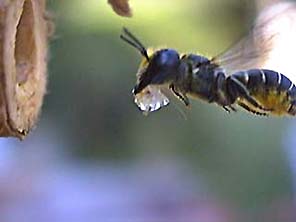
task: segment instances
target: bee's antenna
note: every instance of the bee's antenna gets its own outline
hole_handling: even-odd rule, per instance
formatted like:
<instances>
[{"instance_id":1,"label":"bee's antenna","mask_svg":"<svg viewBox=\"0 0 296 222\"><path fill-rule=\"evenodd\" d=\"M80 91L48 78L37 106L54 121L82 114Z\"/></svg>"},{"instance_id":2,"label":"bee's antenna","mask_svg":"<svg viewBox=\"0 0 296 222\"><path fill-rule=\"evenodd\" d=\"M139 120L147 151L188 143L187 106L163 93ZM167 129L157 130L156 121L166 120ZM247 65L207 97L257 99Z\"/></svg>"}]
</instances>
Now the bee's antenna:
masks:
<instances>
[{"instance_id":1,"label":"bee's antenna","mask_svg":"<svg viewBox=\"0 0 296 222\"><path fill-rule=\"evenodd\" d=\"M140 52L147 60L149 63L149 57L146 49L140 41L126 28L124 26L123 30L123 34L120 35L120 38L135 48L140 51ZM126 36L123 35L125 34Z\"/></svg>"}]
</instances>

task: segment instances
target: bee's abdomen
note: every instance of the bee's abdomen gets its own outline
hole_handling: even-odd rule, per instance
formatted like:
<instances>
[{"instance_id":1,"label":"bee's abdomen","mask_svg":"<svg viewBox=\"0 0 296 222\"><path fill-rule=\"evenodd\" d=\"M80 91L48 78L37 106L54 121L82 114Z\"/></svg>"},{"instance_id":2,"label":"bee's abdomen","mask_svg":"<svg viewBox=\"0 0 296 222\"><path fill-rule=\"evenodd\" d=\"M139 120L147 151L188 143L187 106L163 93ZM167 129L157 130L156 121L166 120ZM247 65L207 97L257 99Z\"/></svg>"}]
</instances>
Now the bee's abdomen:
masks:
<instances>
[{"instance_id":1,"label":"bee's abdomen","mask_svg":"<svg viewBox=\"0 0 296 222\"><path fill-rule=\"evenodd\" d=\"M280 73L271 70L263 69L252 69L250 70L238 72L231 76L235 78L241 82L246 88L251 96L260 104L265 108L269 110L271 114L281 115L288 114L292 115L296 115L296 88L294 84L284 75Z\"/></svg>"}]
</instances>

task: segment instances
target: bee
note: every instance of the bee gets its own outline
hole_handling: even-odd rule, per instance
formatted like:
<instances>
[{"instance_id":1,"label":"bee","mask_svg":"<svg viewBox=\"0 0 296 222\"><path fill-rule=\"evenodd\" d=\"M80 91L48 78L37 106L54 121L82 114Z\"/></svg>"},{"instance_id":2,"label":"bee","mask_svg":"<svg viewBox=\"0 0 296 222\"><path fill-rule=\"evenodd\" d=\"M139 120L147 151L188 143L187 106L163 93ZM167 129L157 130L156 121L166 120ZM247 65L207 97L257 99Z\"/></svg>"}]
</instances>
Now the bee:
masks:
<instances>
[{"instance_id":1,"label":"bee","mask_svg":"<svg viewBox=\"0 0 296 222\"><path fill-rule=\"evenodd\" d=\"M167 88L188 107L191 104L189 98L200 99L209 103L215 103L228 112L237 111L236 106L240 106L247 111L254 114L266 116L271 115L288 115L292 116L296 115L296 86L287 76L274 70L257 68L243 69L243 66L249 61L245 61L242 65L236 63L237 69L231 73L227 69L227 64L230 60L233 66L236 56L240 53L244 53L246 58L255 57L254 53L263 53L259 48L251 53L242 51L247 49L246 45L251 38L242 41L230 50L222 55L211 58L196 54L185 54L181 55L175 49L167 48L149 51L128 29L124 28L120 38L138 50L143 57L137 75L137 82L132 92L135 98L135 102L143 113L148 113L159 109L169 104L169 100L163 92L163 88ZM252 67L252 63L245 67ZM223 63L226 64L224 68Z\"/></svg>"}]
</instances>

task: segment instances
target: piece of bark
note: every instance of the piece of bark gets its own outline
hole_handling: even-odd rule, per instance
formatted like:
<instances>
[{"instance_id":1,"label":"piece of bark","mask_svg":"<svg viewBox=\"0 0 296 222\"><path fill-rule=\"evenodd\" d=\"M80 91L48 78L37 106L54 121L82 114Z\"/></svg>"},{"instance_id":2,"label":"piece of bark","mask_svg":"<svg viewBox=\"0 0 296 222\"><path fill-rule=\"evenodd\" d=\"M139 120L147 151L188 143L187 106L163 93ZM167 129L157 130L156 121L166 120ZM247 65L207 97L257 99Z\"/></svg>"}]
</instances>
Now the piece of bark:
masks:
<instances>
[{"instance_id":1,"label":"piece of bark","mask_svg":"<svg viewBox=\"0 0 296 222\"><path fill-rule=\"evenodd\" d=\"M0 136L5 137L11 136L23 139L34 126L38 118L46 88L47 42L48 35L47 32L47 23L44 17L45 11L45 4L46 0L0 0Z\"/></svg>"},{"instance_id":2,"label":"piece of bark","mask_svg":"<svg viewBox=\"0 0 296 222\"><path fill-rule=\"evenodd\" d=\"M128 2L128 0L108 0L108 2L112 7L115 12L119 15L121 16L130 17L132 16L132 12Z\"/></svg>"}]
</instances>

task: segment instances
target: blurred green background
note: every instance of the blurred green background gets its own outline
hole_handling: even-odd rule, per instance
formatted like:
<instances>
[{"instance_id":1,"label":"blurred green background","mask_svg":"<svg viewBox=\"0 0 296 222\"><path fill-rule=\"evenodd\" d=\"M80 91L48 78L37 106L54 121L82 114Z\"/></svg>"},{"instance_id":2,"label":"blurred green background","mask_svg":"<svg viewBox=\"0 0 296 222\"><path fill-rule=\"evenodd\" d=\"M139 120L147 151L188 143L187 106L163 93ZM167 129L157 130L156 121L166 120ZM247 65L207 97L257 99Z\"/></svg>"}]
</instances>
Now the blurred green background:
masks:
<instances>
[{"instance_id":1,"label":"blurred green background","mask_svg":"<svg viewBox=\"0 0 296 222\"><path fill-rule=\"evenodd\" d=\"M181 52L190 52L213 56L224 50L234 41L245 33L254 20L258 9L256 1L218 0L164 0L130 1L134 16L130 18L123 18L116 15L106 1L92 0L83 1L77 0L65 1L49 1L49 9L53 12L56 25L56 30L50 45L50 56L48 75L48 92L46 96L41 117L37 127L24 142L11 140L1 148L4 154L8 148L14 152L8 157L23 162L24 174L51 166L54 172L63 172L64 178L69 171L88 177L83 170L86 166L93 169L89 179L96 177L96 169L107 176L97 180L107 180L115 172L123 177L132 169L138 172L133 178L139 190L148 189L147 193L154 201L168 190L173 190L167 194L177 206L173 209L160 205L166 214L161 218L171 218L179 209L190 209L197 214L189 218L199 222L198 209L202 206L188 207L188 203L212 201L228 209L233 217L208 219L204 221L280 221L278 218L289 218L281 221L291 221L291 208L293 208L293 180L291 170L287 156L286 147L292 146L288 137L291 133L292 118L267 118L255 116L242 111L230 115L217 106L199 101L192 101L191 109L185 111L187 119L182 117L175 105L171 105L146 117L141 114L133 102L131 91L135 83L135 74L141 58L138 53L119 38L123 26L127 27L140 38L146 46L163 46L177 49ZM129 220L129 215L118 220L114 219L118 207L111 204L110 208L114 210L113 221L146 221L148 215L139 213L140 220ZM157 191L147 188L150 182L158 184L158 180L167 182L158 186ZM173 186L189 194L179 193L176 199ZM40 170L39 174L46 178L48 171ZM87 214L99 214L100 208ZM65 190L72 188L70 183L66 183ZM12 168L7 167L8 176ZM109 221L107 215L104 220L97 221ZM108 202L101 201L102 206ZM144 203L143 210L148 207Z\"/></svg>"}]
</instances>

